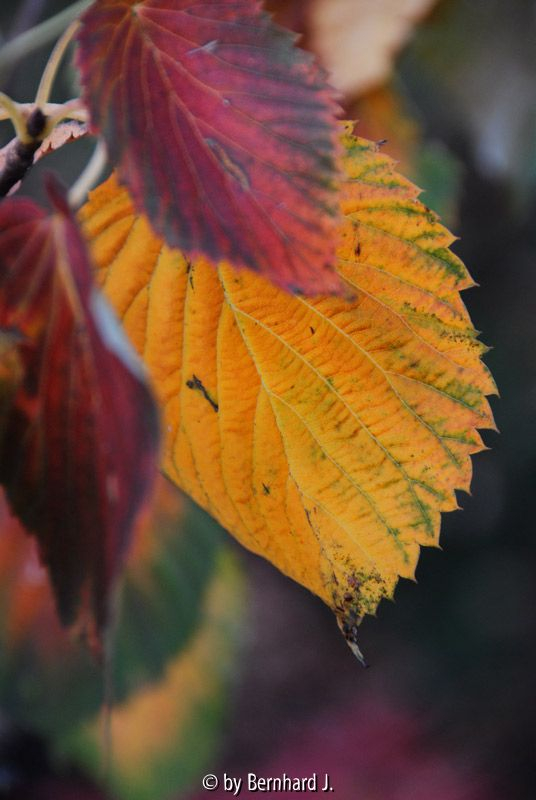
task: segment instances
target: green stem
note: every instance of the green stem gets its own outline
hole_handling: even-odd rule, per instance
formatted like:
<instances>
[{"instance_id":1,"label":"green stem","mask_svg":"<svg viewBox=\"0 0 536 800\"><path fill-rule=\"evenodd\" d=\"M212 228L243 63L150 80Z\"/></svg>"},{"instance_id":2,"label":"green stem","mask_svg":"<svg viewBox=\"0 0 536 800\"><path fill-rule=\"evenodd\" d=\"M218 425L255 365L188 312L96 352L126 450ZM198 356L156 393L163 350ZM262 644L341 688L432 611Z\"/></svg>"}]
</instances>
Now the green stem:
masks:
<instances>
[{"instance_id":1,"label":"green stem","mask_svg":"<svg viewBox=\"0 0 536 800\"><path fill-rule=\"evenodd\" d=\"M56 39L65 29L74 20L91 4L92 0L79 0L54 16L48 19L4 44L0 51L0 76L13 68L15 64L37 49Z\"/></svg>"}]
</instances>

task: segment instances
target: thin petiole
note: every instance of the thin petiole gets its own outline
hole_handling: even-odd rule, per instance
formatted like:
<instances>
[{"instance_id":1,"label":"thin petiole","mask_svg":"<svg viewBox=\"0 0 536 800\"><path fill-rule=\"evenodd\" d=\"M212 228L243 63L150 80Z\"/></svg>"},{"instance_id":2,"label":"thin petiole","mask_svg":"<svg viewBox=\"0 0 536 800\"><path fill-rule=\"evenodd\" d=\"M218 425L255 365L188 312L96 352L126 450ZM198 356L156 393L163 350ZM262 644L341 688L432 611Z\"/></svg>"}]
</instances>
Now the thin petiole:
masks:
<instances>
[{"instance_id":1,"label":"thin petiole","mask_svg":"<svg viewBox=\"0 0 536 800\"><path fill-rule=\"evenodd\" d=\"M71 188L68 195L69 204L73 209L77 209L84 201L88 193L98 181L107 163L107 154L105 145L103 140L99 139L92 155L85 168Z\"/></svg>"},{"instance_id":2,"label":"thin petiole","mask_svg":"<svg viewBox=\"0 0 536 800\"><path fill-rule=\"evenodd\" d=\"M41 78L37 92L35 101L36 107L41 107L47 103L50 97L53 83L64 55L67 49L78 29L80 24L78 20L74 20L69 26L58 40L51 54Z\"/></svg>"},{"instance_id":3,"label":"thin petiole","mask_svg":"<svg viewBox=\"0 0 536 800\"><path fill-rule=\"evenodd\" d=\"M31 142L33 137L28 133L27 126L27 120L22 110L21 106L4 93L0 92L0 108L4 110L0 114L0 119L10 119L14 127L17 138L24 144Z\"/></svg>"}]
</instances>

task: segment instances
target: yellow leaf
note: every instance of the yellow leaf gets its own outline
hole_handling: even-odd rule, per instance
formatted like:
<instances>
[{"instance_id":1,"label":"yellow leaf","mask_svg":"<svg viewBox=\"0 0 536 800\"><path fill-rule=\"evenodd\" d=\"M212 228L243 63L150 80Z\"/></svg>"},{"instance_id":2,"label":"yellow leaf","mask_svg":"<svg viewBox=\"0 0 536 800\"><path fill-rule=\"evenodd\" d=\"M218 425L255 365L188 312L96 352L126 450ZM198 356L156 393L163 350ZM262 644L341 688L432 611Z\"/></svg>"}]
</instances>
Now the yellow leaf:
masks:
<instances>
[{"instance_id":1,"label":"yellow leaf","mask_svg":"<svg viewBox=\"0 0 536 800\"><path fill-rule=\"evenodd\" d=\"M472 454L483 448L476 428L494 427L485 395L494 392L494 384L480 358L483 351L458 292L473 284L463 264L448 249L454 238L417 199L418 189L394 172L392 161L370 143L352 136L350 124L344 130L342 214L337 266L351 297L304 298L286 293L253 273L222 264L217 271L201 258L193 264L158 240L113 177L93 193L81 216L98 268L97 278L149 368L163 408L167 432L164 471L251 550L268 558L281 570L320 596L332 607L350 644L355 642L356 625L365 613L373 613L381 598L392 595L398 576L413 578L421 545L438 545L440 512L457 508L454 490L470 488Z\"/></svg>"}]
</instances>

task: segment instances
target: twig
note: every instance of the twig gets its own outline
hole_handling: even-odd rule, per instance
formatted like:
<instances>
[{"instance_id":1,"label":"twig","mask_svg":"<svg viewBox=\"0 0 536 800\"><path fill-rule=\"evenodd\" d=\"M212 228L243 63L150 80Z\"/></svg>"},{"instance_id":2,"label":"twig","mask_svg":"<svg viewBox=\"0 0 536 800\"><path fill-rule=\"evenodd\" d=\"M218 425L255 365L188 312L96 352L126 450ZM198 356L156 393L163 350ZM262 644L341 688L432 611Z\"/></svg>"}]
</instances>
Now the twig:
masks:
<instances>
[{"instance_id":1,"label":"twig","mask_svg":"<svg viewBox=\"0 0 536 800\"><path fill-rule=\"evenodd\" d=\"M32 167L42 158L68 143L86 136L88 132L88 124L72 121L60 122L42 142L33 155ZM14 149L18 140L15 138L0 150L0 176L3 176L7 160ZM15 183L9 191L10 194L18 189L19 183Z\"/></svg>"},{"instance_id":2,"label":"twig","mask_svg":"<svg viewBox=\"0 0 536 800\"><path fill-rule=\"evenodd\" d=\"M6 196L9 192L25 175L33 163L35 153L41 144L46 123L46 118L40 109L36 108L28 118L26 125L27 135L24 140L18 137L14 140L7 153L4 166L0 174L0 197Z\"/></svg>"},{"instance_id":3,"label":"twig","mask_svg":"<svg viewBox=\"0 0 536 800\"><path fill-rule=\"evenodd\" d=\"M66 142L69 137L63 139L61 133L53 140L53 134L56 127L65 119L78 120L85 134L87 132L88 114L82 102L77 98L62 104L45 103L40 107L33 103L19 104L0 92L0 119L10 119L15 127L16 139L8 144L0 153L0 197L7 195L23 178L34 162L34 155L45 139L50 140L52 150Z\"/></svg>"}]
</instances>

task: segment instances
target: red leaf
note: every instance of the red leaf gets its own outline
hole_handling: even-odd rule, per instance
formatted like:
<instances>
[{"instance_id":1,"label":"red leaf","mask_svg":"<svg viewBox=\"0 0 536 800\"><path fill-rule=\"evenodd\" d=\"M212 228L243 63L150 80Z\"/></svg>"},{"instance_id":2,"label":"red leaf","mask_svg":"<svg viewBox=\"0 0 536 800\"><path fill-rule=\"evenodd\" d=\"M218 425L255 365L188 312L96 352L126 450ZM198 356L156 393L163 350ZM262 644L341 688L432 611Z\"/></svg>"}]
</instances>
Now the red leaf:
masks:
<instances>
[{"instance_id":1,"label":"red leaf","mask_svg":"<svg viewBox=\"0 0 536 800\"><path fill-rule=\"evenodd\" d=\"M337 291L341 285L331 266L334 261L336 107L322 73L308 54L293 47L293 35L275 25L255 0L141 0L100 0L85 13L79 39L78 63L94 129L101 132L138 209L147 213L158 233L190 255L204 254L216 261L226 259L261 272L283 287L313 293Z\"/></svg>"},{"instance_id":2,"label":"red leaf","mask_svg":"<svg viewBox=\"0 0 536 800\"><path fill-rule=\"evenodd\" d=\"M54 213L50 215L30 199L10 198L0 203L0 326L16 338L23 373L4 419L0 439L0 477L13 510L39 541L42 558L50 572L61 617L67 624L74 620L84 593L88 594L98 627L105 623L108 591L122 563L135 519L150 484L156 461L157 423L155 407L137 360L104 300L93 286L86 246L59 189L49 187Z\"/></svg>"}]
</instances>

